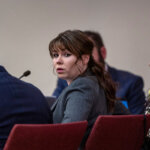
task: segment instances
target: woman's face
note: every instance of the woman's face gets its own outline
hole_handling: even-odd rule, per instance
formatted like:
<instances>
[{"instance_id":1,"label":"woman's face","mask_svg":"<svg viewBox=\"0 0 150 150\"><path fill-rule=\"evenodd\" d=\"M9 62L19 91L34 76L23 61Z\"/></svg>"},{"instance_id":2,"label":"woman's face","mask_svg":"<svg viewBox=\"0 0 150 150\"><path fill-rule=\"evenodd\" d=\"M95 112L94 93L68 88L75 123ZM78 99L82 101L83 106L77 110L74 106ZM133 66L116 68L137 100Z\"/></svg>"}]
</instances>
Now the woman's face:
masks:
<instances>
[{"instance_id":1,"label":"woman's face","mask_svg":"<svg viewBox=\"0 0 150 150\"><path fill-rule=\"evenodd\" d=\"M63 51L54 52L52 53L53 55L53 65L59 78L61 78L67 81L68 85L77 77L85 70L87 66L85 68L85 66L82 60L80 59L77 60L77 57L67 50L65 50Z\"/></svg>"}]
</instances>

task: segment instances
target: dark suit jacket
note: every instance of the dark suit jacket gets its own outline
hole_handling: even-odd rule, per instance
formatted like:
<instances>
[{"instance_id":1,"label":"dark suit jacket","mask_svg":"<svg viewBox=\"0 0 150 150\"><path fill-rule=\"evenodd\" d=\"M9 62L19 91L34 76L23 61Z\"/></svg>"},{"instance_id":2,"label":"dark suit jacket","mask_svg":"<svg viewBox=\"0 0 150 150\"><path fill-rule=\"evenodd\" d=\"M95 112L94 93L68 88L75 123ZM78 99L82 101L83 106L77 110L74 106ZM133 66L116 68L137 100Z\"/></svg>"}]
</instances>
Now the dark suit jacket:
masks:
<instances>
[{"instance_id":1,"label":"dark suit jacket","mask_svg":"<svg viewBox=\"0 0 150 150\"><path fill-rule=\"evenodd\" d=\"M118 86L118 90L117 91L116 96L122 99L127 101L129 109L132 114L143 114L145 110L145 95L143 90L144 82L143 84L143 79L139 76L133 74L129 72L120 70L110 67L108 67L108 70L113 80L114 81L116 82Z\"/></svg>"},{"instance_id":2,"label":"dark suit jacket","mask_svg":"<svg viewBox=\"0 0 150 150\"><path fill-rule=\"evenodd\" d=\"M116 69L108 66L108 71L110 74L112 78L118 85L118 89L116 95L118 97L122 99L123 100L127 101L129 109L132 114L143 114L145 110L145 105L144 107L145 101L145 95L143 89L143 79L140 77L129 72ZM67 87L67 84L65 80L59 79L58 78L57 85L57 86L53 94L53 96L54 96L58 97L64 88Z\"/></svg>"},{"instance_id":3,"label":"dark suit jacket","mask_svg":"<svg viewBox=\"0 0 150 150\"><path fill-rule=\"evenodd\" d=\"M52 121L51 114L49 109L48 104L45 99L45 98L39 89L28 83L22 81L12 76L1 66L0 67L0 150L2 149L8 136L10 131L14 124L40 124L51 123Z\"/></svg>"}]
</instances>

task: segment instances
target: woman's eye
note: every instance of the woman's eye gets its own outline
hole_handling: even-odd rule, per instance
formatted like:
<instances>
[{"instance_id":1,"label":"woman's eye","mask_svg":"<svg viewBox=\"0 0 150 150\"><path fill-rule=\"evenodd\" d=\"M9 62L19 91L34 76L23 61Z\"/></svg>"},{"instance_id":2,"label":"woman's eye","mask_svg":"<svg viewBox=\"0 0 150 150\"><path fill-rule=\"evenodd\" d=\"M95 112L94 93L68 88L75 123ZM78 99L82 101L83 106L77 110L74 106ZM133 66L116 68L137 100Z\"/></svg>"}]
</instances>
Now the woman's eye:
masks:
<instances>
[{"instance_id":1,"label":"woman's eye","mask_svg":"<svg viewBox=\"0 0 150 150\"><path fill-rule=\"evenodd\" d=\"M64 54L65 57L68 57L72 55L69 53Z\"/></svg>"},{"instance_id":2,"label":"woman's eye","mask_svg":"<svg viewBox=\"0 0 150 150\"><path fill-rule=\"evenodd\" d=\"M57 58L59 55L56 53L54 53L53 56L53 58Z\"/></svg>"}]
</instances>

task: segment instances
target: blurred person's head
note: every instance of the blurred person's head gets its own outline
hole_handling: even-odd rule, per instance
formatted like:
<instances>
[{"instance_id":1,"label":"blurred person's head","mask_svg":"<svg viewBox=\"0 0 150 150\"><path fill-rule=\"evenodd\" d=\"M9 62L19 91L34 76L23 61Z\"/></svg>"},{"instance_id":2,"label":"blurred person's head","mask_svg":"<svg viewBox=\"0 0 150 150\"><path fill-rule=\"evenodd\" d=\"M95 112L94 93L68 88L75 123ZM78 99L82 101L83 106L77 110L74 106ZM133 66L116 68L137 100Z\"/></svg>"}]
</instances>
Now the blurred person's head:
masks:
<instances>
[{"instance_id":1,"label":"blurred person's head","mask_svg":"<svg viewBox=\"0 0 150 150\"><path fill-rule=\"evenodd\" d=\"M104 64L105 64L105 61L107 52L105 47L104 44L103 40L101 36L98 32L86 30L85 32L84 30L84 32L93 43L94 44L93 51L93 56L95 60L95 61L100 62Z\"/></svg>"}]
</instances>

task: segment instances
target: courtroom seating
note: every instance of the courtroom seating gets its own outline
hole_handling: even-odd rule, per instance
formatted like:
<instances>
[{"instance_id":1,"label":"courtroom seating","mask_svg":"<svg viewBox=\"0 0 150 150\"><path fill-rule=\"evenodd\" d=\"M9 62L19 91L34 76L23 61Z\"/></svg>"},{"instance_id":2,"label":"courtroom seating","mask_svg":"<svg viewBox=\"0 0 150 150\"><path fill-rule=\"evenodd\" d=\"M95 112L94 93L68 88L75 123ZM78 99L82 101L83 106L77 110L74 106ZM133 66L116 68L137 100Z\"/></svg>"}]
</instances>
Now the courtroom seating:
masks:
<instances>
[{"instance_id":1,"label":"courtroom seating","mask_svg":"<svg viewBox=\"0 0 150 150\"><path fill-rule=\"evenodd\" d=\"M96 121L89 136L85 146L85 150L140 150L144 140L144 116L142 115L111 115L107 116L99 116Z\"/></svg>"},{"instance_id":2,"label":"courtroom seating","mask_svg":"<svg viewBox=\"0 0 150 150\"><path fill-rule=\"evenodd\" d=\"M146 134L150 128L150 114L147 114L146 117Z\"/></svg>"},{"instance_id":3,"label":"courtroom seating","mask_svg":"<svg viewBox=\"0 0 150 150\"><path fill-rule=\"evenodd\" d=\"M150 150L150 114L146 114L144 117L145 121L144 122L144 138L145 136L144 141L142 148L142 150Z\"/></svg>"},{"instance_id":4,"label":"courtroom seating","mask_svg":"<svg viewBox=\"0 0 150 150\"><path fill-rule=\"evenodd\" d=\"M61 124L17 124L13 127L7 140L3 150L77 150L85 133L87 126L87 121L79 121L81 122L76 122Z\"/></svg>"},{"instance_id":5,"label":"courtroom seating","mask_svg":"<svg viewBox=\"0 0 150 150\"><path fill-rule=\"evenodd\" d=\"M53 96L47 96L45 97L47 102L48 102L49 107L51 107L56 100L57 99Z\"/></svg>"}]
</instances>

